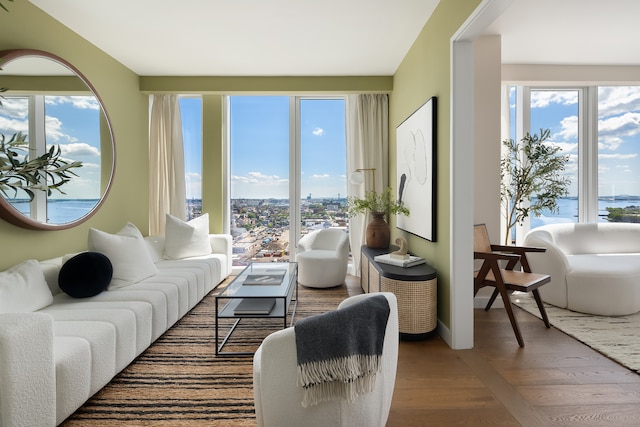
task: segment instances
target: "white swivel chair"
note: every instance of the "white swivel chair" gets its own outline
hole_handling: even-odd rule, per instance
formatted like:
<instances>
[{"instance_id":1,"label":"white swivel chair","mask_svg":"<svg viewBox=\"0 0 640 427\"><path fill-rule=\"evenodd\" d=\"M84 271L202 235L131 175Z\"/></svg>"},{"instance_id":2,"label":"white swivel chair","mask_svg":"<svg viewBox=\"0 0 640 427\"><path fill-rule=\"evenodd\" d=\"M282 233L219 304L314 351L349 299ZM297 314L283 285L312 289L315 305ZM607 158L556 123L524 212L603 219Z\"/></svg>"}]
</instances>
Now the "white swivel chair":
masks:
<instances>
[{"instance_id":1,"label":"white swivel chair","mask_svg":"<svg viewBox=\"0 0 640 427\"><path fill-rule=\"evenodd\" d=\"M307 287L321 288L334 287L344 283L347 271L349 251L349 242L347 233L340 229L329 228L313 231L302 237L298 243L298 252L296 256L298 264L298 283Z\"/></svg>"},{"instance_id":2,"label":"white swivel chair","mask_svg":"<svg viewBox=\"0 0 640 427\"><path fill-rule=\"evenodd\" d=\"M346 299L339 305L338 309L377 295L384 295L387 299L390 309L383 345L381 371L376 374L374 391L357 396L355 401L350 402L342 399L324 401L316 405L306 407L302 407L303 389L297 383L297 357L295 329L292 327L272 333L261 344L254 356L253 365L253 380L256 417L258 426L263 427L322 427L331 426L368 427L385 426L389 415L395 382L398 356L398 321L397 300L393 293L384 292L358 295Z\"/></svg>"}]
</instances>

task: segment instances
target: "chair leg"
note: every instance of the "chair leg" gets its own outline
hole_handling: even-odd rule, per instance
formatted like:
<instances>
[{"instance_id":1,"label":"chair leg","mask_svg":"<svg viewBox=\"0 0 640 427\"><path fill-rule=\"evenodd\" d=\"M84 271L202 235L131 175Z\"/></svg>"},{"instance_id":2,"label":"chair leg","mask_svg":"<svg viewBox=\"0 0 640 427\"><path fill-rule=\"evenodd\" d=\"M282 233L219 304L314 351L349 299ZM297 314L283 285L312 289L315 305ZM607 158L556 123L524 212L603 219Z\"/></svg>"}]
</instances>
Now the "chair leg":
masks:
<instances>
[{"instance_id":1,"label":"chair leg","mask_svg":"<svg viewBox=\"0 0 640 427\"><path fill-rule=\"evenodd\" d=\"M541 315L546 327L550 329L550 325L547 314L539 293L538 289L534 289L532 292L535 300L539 309Z\"/></svg>"},{"instance_id":2,"label":"chair leg","mask_svg":"<svg viewBox=\"0 0 640 427\"><path fill-rule=\"evenodd\" d=\"M513 312L512 305L510 299L509 294L504 286L499 287L499 292L502 296L503 302L508 315L517 340L520 347L524 347L525 345L517 321Z\"/></svg>"},{"instance_id":3,"label":"chair leg","mask_svg":"<svg viewBox=\"0 0 640 427\"><path fill-rule=\"evenodd\" d=\"M485 311L488 311L491 307L493 303L494 303L496 298L499 294L500 293L498 289L499 288L494 288L494 290L485 308Z\"/></svg>"}]
</instances>

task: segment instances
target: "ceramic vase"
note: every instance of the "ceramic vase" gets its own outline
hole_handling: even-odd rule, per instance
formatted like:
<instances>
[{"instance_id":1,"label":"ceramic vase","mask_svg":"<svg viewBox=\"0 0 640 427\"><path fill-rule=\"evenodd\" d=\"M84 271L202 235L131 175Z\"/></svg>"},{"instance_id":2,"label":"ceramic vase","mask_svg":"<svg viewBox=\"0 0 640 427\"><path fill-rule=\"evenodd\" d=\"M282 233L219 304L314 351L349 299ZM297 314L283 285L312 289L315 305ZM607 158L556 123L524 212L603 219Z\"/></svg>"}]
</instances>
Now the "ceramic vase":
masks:
<instances>
[{"instance_id":1,"label":"ceramic vase","mask_svg":"<svg viewBox=\"0 0 640 427\"><path fill-rule=\"evenodd\" d=\"M390 229L388 224L384 218L384 212L371 212L370 215L371 219L366 229L366 246L370 248L388 248L390 243Z\"/></svg>"}]
</instances>

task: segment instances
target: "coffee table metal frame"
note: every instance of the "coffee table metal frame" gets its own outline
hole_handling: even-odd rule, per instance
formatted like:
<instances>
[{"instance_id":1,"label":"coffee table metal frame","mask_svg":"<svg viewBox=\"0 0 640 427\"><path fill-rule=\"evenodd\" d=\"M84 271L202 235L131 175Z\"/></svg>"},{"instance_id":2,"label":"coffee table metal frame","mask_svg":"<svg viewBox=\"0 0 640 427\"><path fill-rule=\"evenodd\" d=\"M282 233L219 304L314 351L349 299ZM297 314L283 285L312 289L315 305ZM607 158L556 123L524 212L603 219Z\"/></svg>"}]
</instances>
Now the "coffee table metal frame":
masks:
<instances>
[{"instance_id":1,"label":"coffee table metal frame","mask_svg":"<svg viewBox=\"0 0 640 427\"><path fill-rule=\"evenodd\" d=\"M283 318L283 328L292 326L297 306L298 297L297 262L288 262L286 263L251 263L229 284L225 290L215 297L215 309L216 315L215 336L216 356L251 356L255 352L222 352L223 348L242 319L269 318ZM246 298L275 298L275 304L269 314L235 314L234 310L241 301ZM280 285L242 285L249 274L266 274L275 269L283 269L287 271ZM237 319L220 343L219 320L227 318ZM287 324L288 312L292 301L293 307L289 322ZM228 300L220 310L220 300Z\"/></svg>"}]
</instances>

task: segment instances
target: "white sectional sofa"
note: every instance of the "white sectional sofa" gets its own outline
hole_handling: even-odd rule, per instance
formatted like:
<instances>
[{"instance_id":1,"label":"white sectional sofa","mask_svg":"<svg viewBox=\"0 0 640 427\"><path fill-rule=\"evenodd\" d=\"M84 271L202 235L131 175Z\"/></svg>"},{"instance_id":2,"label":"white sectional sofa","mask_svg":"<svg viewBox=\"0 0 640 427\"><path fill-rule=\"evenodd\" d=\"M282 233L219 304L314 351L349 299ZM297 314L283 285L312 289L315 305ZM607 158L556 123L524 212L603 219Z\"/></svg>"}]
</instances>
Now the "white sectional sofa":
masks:
<instances>
[{"instance_id":1,"label":"white sectional sofa","mask_svg":"<svg viewBox=\"0 0 640 427\"><path fill-rule=\"evenodd\" d=\"M527 256L533 272L545 273L551 275L551 282L540 288L541 300L556 306L584 313L610 316L627 315L640 311L640 224L624 223L600 223L578 224L569 223L545 225L530 231L524 239L524 246L546 247L545 253L532 253Z\"/></svg>"},{"instance_id":2,"label":"white sectional sofa","mask_svg":"<svg viewBox=\"0 0 640 427\"><path fill-rule=\"evenodd\" d=\"M51 295L40 289L30 301L17 301L16 306L34 304L43 295L45 306L32 311L25 309L10 313L5 306L0 315L0 426L55 426L62 422L131 362L231 273L231 236L211 234L208 239L212 253L180 259L165 259L165 237L145 237L143 247L155 266L153 274L139 281L104 291L88 298L74 298L61 291L58 282L59 271L68 257L61 257L38 262ZM35 286L37 280L27 279L21 286ZM4 295L0 279L0 300ZM116 275L116 267L114 263L114 280Z\"/></svg>"}]
</instances>

